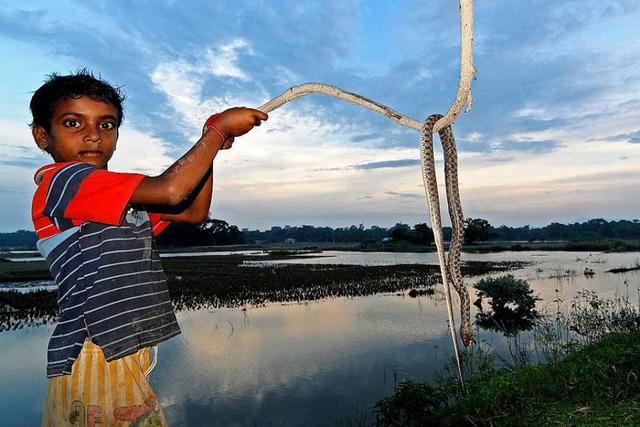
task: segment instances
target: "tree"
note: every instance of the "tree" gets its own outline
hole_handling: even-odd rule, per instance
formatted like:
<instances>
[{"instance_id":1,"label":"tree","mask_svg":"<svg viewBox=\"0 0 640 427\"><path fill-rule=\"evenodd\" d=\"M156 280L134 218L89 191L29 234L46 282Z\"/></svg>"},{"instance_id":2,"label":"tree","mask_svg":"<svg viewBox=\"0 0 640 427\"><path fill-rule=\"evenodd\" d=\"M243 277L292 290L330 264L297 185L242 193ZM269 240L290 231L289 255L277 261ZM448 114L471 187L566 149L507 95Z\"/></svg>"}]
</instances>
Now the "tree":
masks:
<instances>
[{"instance_id":1,"label":"tree","mask_svg":"<svg viewBox=\"0 0 640 427\"><path fill-rule=\"evenodd\" d=\"M411 240L410 227L406 224L398 223L390 229L390 235L393 240L400 241L407 241Z\"/></svg>"},{"instance_id":2,"label":"tree","mask_svg":"<svg viewBox=\"0 0 640 427\"><path fill-rule=\"evenodd\" d=\"M464 237L465 243L471 244L479 241L484 242L490 238L492 226L487 220L479 218L475 219L471 218L467 218L465 221L464 229L465 227L465 233Z\"/></svg>"},{"instance_id":3,"label":"tree","mask_svg":"<svg viewBox=\"0 0 640 427\"><path fill-rule=\"evenodd\" d=\"M413 239L413 243L419 245L428 245L434 242L434 238L432 230L426 223L415 224L414 228Z\"/></svg>"},{"instance_id":4,"label":"tree","mask_svg":"<svg viewBox=\"0 0 640 427\"><path fill-rule=\"evenodd\" d=\"M222 220L214 219L208 215L206 220L201 224L171 223L166 230L157 237L157 242L160 247L185 247L215 245L222 245L239 244L244 243L244 235L235 225L231 225Z\"/></svg>"},{"instance_id":5,"label":"tree","mask_svg":"<svg viewBox=\"0 0 640 427\"><path fill-rule=\"evenodd\" d=\"M201 227L206 235L206 239L208 245L222 245L241 244L245 242L242 232L234 225L229 225L226 221L210 218L209 215Z\"/></svg>"}]
</instances>

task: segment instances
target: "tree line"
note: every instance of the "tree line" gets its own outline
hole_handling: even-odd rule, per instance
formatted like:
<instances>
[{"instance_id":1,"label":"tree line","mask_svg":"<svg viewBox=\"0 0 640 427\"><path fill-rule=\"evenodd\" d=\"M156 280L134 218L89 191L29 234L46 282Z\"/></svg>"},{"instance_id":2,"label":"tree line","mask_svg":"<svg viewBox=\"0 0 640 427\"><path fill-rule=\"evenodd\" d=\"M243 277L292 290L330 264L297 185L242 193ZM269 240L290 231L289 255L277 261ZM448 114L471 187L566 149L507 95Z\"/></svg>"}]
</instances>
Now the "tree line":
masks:
<instances>
[{"instance_id":1,"label":"tree line","mask_svg":"<svg viewBox=\"0 0 640 427\"><path fill-rule=\"evenodd\" d=\"M244 229L239 230L237 226L229 224L225 221L208 216L205 222L200 225L173 223L157 237L157 244L162 248L246 244L279 244L291 239L296 242L337 243L357 243L365 246L385 242L404 242L416 245L429 245L433 243L432 231L428 224L422 223L411 226L404 223L398 223L389 228L374 226L366 228L362 224L339 228L307 226L274 226L265 231ZM467 218L465 222L465 243L470 244L478 242L503 241L531 241L586 240L609 239L640 240L640 219L609 221L602 219L593 219L580 223L566 224L554 223L538 228L527 225L520 227L511 227L503 225L494 228L487 220L480 218ZM0 248L34 248L37 238L32 231L20 230L12 233L0 233ZM443 231L445 240L450 240L451 228L445 227Z\"/></svg>"}]
</instances>

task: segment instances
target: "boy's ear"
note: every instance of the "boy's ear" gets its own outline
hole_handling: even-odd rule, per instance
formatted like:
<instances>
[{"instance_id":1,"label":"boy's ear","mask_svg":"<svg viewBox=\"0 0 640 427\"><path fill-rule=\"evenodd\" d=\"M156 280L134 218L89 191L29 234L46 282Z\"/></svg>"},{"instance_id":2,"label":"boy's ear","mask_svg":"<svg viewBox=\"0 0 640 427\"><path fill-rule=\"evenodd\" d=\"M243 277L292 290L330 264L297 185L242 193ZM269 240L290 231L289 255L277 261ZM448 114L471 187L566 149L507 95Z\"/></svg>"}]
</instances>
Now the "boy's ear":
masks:
<instances>
[{"instance_id":1,"label":"boy's ear","mask_svg":"<svg viewBox=\"0 0 640 427\"><path fill-rule=\"evenodd\" d=\"M32 134L35 142L40 149L44 151L48 151L48 138L47 131L41 126L36 125L32 127Z\"/></svg>"}]
</instances>

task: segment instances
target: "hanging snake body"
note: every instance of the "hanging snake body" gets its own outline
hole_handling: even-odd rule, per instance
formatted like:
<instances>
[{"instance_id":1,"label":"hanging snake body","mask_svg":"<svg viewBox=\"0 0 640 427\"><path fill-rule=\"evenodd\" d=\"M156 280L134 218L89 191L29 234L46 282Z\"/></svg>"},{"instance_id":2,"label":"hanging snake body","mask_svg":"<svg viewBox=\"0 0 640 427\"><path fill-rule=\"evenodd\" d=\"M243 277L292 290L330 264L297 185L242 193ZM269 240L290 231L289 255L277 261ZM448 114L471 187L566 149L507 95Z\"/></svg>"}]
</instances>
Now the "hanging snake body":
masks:
<instances>
[{"instance_id":1,"label":"hanging snake body","mask_svg":"<svg viewBox=\"0 0 640 427\"><path fill-rule=\"evenodd\" d=\"M470 301L468 291L464 285L460 268L460 257L464 233L464 219L459 195L457 169L457 152L453 133L450 125L439 130L439 135L443 149L447 200L449 214L451 219L452 235L447 258L445 255L445 250L435 165L433 143L433 131L435 123L444 116L435 114L428 117L422 128L420 149L422 172L426 194L428 201L430 218L438 254L449 319L456 355L458 357L458 348L455 336L455 324L451 299L450 284L454 287L459 297L461 318L460 336L465 347L471 344L473 337L470 318ZM458 358L458 368L460 371L460 364Z\"/></svg>"}]
</instances>

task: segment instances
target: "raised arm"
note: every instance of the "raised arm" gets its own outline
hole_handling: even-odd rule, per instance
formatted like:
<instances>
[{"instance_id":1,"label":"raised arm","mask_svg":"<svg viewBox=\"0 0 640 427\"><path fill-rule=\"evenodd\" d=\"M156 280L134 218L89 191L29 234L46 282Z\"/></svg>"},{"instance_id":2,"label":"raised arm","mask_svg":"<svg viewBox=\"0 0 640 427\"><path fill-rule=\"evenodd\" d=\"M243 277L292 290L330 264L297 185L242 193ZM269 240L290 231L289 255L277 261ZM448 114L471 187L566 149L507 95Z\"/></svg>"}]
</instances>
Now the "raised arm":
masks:
<instances>
[{"instance_id":1,"label":"raised arm","mask_svg":"<svg viewBox=\"0 0 640 427\"><path fill-rule=\"evenodd\" d=\"M163 218L171 221L192 222L196 223L204 221L208 212L211 199L212 185L212 162L221 148L229 148L234 138L243 135L268 118L267 114L255 109L239 107L227 110L214 119L211 127L206 127L201 138L195 143L191 149L160 175L143 179L134 192L130 200L131 204L147 206L150 211L163 213Z\"/></svg>"}]
</instances>

